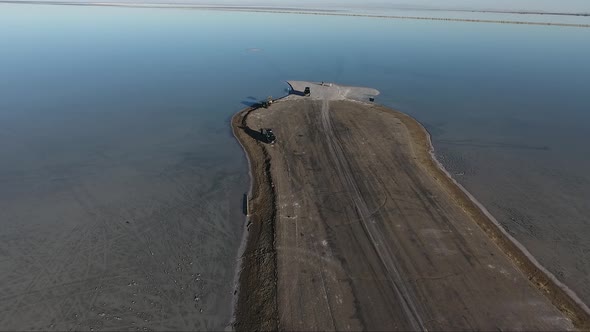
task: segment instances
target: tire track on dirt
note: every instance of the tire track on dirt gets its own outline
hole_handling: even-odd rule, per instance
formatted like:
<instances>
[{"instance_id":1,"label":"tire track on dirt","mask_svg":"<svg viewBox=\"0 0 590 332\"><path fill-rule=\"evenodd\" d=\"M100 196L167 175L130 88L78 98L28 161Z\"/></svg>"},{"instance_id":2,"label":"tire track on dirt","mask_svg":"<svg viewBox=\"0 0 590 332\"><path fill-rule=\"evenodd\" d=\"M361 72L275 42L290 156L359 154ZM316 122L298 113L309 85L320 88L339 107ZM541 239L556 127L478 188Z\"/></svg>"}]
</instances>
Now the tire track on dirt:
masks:
<instances>
[{"instance_id":1,"label":"tire track on dirt","mask_svg":"<svg viewBox=\"0 0 590 332\"><path fill-rule=\"evenodd\" d=\"M389 252L382 249L386 242L382 237L360 192L360 190L353 176L341 146L334 132L330 117L329 108L329 101L327 97L322 100L321 118L326 140L338 174L349 188L355 206L366 234L369 238L373 248L388 274L392 287L399 298L407 318L410 324L414 330L427 330L424 324L420 314L416 308L413 297L402 279L395 260Z\"/></svg>"}]
</instances>

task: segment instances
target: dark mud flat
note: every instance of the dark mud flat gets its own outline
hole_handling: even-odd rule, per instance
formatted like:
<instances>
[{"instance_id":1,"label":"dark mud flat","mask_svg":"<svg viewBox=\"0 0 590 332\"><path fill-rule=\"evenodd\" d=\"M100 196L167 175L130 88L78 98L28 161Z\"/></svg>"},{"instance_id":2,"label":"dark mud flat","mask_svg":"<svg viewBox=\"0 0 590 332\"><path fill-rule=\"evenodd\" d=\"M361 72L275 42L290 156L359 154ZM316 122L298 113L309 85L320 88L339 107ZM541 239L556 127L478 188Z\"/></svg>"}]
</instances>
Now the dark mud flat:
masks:
<instances>
[{"instance_id":1,"label":"dark mud flat","mask_svg":"<svg viewBox=\"0 0 590 332\"><path fill-rule=\"evenodd\" d=\"M147 113L139 107L136 112L124 109L109 115L89 113L74 119L58 131L52 123L68 117L58 112L36 122L34 131L15 121L5 121L2 127L13 125L14 139L2 140L0 173L0 331L40 330L45 331L93 330L98 331L145 330L166 331L224 330L232 314L233 282L237 253L243 226L240 197L248 181L239 158L241 152L224 130L208 138L219 145L202 145L202 131L194 128L203 122L201 114L170 112L167 108Z\"/></svg>"},{"instance_id":2,"label":"dark mud flat","mask_svg":"<svg viewBox=\"0 0 590 332\"><path fill-rule=\"evenodd\" d=\"M403 114L384 107L350 100L348 96L355 96L354 88L314 86L312 97L290 96L273 104L269 109L246 109L235 116L231 125L249 157L253 183L250 204L249 237L243 258L235 325L237 329L332 330L440 330L463 329L499 330L568 330L588 327L588 312L576 296L555 282L524 255L438 166L429 153L431 148L427 133L416 121ZM275 145L266 144L257 133L260 128L272 128L278 139Z\"/></svg>"}]
</instances>

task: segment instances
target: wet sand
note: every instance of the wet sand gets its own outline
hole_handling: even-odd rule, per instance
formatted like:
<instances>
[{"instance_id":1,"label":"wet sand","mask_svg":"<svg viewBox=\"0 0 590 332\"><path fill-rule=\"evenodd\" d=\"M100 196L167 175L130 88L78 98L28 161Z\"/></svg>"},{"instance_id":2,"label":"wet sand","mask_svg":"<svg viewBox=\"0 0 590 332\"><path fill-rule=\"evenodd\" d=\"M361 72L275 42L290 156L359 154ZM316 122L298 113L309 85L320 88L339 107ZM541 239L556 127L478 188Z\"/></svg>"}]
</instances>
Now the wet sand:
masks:
<instances>
[{"instance_id":1,"label":"wet sand","mask_svg":"<svg viewBox=\"0 0 590 332\"><path fill-rule=\"evenodd\" d=\"M250 108L237 114L232 121L234 132L249 156L253 183L250 203L249 236L243 262L235 325L239 329L268 328L330 330L485 329L562 330L588 326L588 311L575 295L548 274L492 221L475 201L446 174L432 157L429 136L419 124L408 116L380 106L350 100L364 99L375 91L336 86L328 87L312 85L312 97L292 95L265 109ZM279 140L272 146L261 141L258 129L272 127ZM308 82L289 82L297 92Z\"/></svg>"}]
</instances>

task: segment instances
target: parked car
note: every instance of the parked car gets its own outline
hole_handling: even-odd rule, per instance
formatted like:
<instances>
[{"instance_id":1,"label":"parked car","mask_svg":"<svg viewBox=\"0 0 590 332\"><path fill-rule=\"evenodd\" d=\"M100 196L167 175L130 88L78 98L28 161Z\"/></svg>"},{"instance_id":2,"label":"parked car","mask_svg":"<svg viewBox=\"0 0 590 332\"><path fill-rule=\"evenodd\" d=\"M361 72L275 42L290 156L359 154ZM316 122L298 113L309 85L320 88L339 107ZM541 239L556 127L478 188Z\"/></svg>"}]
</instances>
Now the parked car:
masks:
<instances>
[{"instance_id":1,"label":"parked car","mask_svg":"<svg viewBox=\"0 0 590 332\"><path fill-rule=\"evenodd\" d=\"M268 128L262 128L261 131L261 133L265 142L269 144L274 144L276 141L276 137L273 132L272 129Z\"/></svg>"}]
</instances>

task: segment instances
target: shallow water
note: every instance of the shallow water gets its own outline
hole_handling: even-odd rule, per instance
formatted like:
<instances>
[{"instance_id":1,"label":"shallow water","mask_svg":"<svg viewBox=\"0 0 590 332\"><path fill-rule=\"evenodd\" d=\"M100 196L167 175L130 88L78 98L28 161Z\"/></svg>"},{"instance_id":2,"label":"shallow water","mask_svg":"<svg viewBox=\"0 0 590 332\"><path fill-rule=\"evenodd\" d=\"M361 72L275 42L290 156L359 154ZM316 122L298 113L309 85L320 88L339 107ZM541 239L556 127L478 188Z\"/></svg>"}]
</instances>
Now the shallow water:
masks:
<instances>
[{"instance_id":1,"label":"shallow water","mask_svg":"<svg viewBox=\"0 0 590 332\"><path fill-rule=\"evenodd\" d=\"M375 87L382 92L377 101L413 115L429 128L442 163L544 264L589 303L590 235L590 148L584 143L590 124L587 102L590 72L590 29L555 27L253 13L236 13L189 10L51 6L0 5L0 273L0 326L9 329L123 328L182 329L220 329L229 322L237 251L242 232L241 198L248 185L246 162L228 127L231 114L259 99L285 94L285 79L317 80Z\"/></svg>"}]
</instances>

